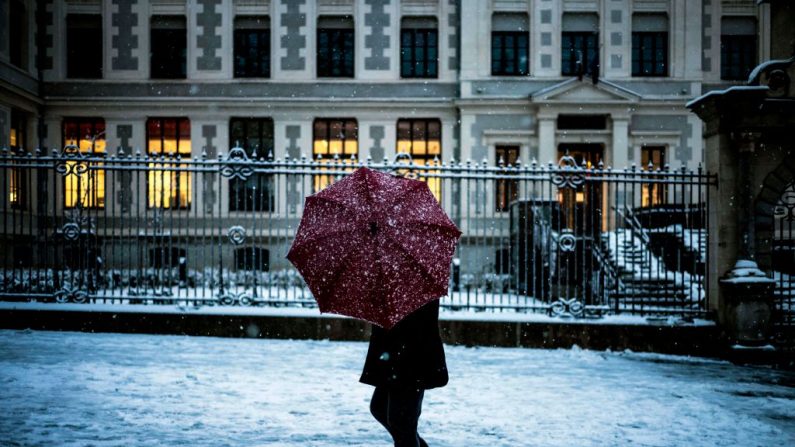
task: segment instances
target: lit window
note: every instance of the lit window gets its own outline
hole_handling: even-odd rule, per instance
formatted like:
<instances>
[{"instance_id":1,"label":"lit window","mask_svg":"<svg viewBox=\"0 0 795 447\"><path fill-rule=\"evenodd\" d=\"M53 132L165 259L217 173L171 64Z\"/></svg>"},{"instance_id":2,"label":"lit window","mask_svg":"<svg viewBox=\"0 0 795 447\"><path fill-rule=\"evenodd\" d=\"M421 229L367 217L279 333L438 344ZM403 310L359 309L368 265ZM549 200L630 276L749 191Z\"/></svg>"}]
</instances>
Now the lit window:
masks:
<instances>
[{"instance_id":1,"label":"lit window","mask_svg":"<svg viewBox=\"0 0 795 447\"><path fill-rule=\"evenodd\" d=\"M641 168L644 170L657 171L663 169L665 162L665 147L661 146L644 146L641 150ZM642 186L642 206L646 207L666 203L667 189L665 183L644 183ZM658 180L662 182L661 178L655 176L650 179Z\"/></svg>"},{"instance_id":2,"label":"lit window","mask_svg":"<svg viewBox=\"0 0 795 447\"><path fill-rule=\"evenodd\" d=\"M723 17L721 25L721 79L728 80L746 80L757 62L756 47L757 47L756 24L754 17Z\"/></svg>"},{"instance_id":3,"label":"lit window","mask_svg":"<svg viewBox=\"0 0 795 447\"><path fill-rule=\"evenodd\" d=\"M102 60L103 56L102 37L102 16L98 14L68 14L67 19L67 37L66 41L67 51L67 78L81 78L94 79L101 78L103 67Z\"/></svg>"},{"instance_id":4,"label":"lit window","mask_svg":"<svg viewBox=\"0 0 795 447\"><path fill-rule=\"evenodd\" d=\"M254 173L245 180L235 178L229 179L229 211L274 211L274 182L273 175L269 174ZM273 120L269 118L232 118L230 122L230 147L238 146L244 149L251 159L256 152L257 160L272 155L273 147Z\"/></svg>"},{"instance_id":5,"label":"lit window","mask_svg":"<svg viewBox=\"0 0 795 447\"><path fill-rule=\"evenodd\" d=\"M238 78L270 78L270 33L269 20L267 16L236 17L234 35L234 76Z\"/></svg>"},{"instance_id":6,"label":"lit window","mask_svg":"<svg viewBox=\"0 0 795 447\"><path fill-rule=\"evenodd\" d=\"M313 158L324 164L332 163L335 156L343 163L350 163L352 158L358 158L358 125L356 119L315 119L313 127ZM314 191L319 191L333 182L333 176L325 175L314 176ZM321 167L321 171L326 170Z\"/></svg>"},{"instance_id":7,"label":"lit window","mask_svg":"<svg viewBox=\"0 0 795 447\"><path fill-rule=\"evenodd\" d=\"M147 179L147 186L148 208L173 208L186 209L190 207L192 186L190 173L186 164L160 162L150 163ZM147 123L147 151L150 156L165 156L165 160L172 160L178 156L184 159L189 158L191 154L190 123L187 118L148 118Z\"/></svg>"},{"instance_id":8,"label":"lit window","mask_svg":"<svg viewBox=\"0 0 795 447\"><path fill-rule=\"evenodd\" d=\"M401 31L401 78L436 78L438 74L438 32L435 18L408 17L403 19Z\"/></svg>"},{"instance_id":9,"label":"lit window","mask_svg":"<svg viewBox=\"0 0 795 447\"><path fill-rule=\"evenodd\" d=\"M27 173L26 168L12 168L8 170L9 176L9 181L8 198L10 206L15 209L21 209L25 208L27 201ZM9 136L10 150L15 153L27 150L27 142L26 133L27 121L25 115L16 110L12 110Z\"/></svg>"},{"instance_id":10,"label":"lit window","mask_svg":"<svg viewBox=\"0 0 795 447\"><path fill-rule=\"evenodd\" d=\"M497 179L495 191L496 193L496 199L495 201L496 211L507 211L510 203L518 198L518 180ZM496 162L505 166L511 166L515 165L519 157L519 146L496 146Z\"/></svg>"},{"instance_id":11,"label":"lit window","mask_svg":"<svg viewBox=\"0 0 795 447\"><path fill-rule=\"evenodd\" d=\"M327 17L323 16L318 19L317 42L317 77L354 77L354 28L353 19L347 16Z\"/></svg>"},{"instance_id":12,"label":"lit window","mask_svg":"<svg viewBox=\"0 0 795 447\"><path fill-rule=\"evenodd\" d=\"M73 169L72 174L65 176L65 207L104 208L105 202L105 169L98 169L104 163L95 161L87 162L69 161L68 164L85 163L87 168L83 173L77 174L78 169ZM70 146L81 153L95 156L104 156L106 150L105 135L105 121L100 118L66 118L63 122L63 141L64 147Z\"/></svg>"},{"instance_id":13,"label":"lit window","mask_svg":"<svg viewBox=\"0 0 795 447\"><path fill-rule=\"evenodd\" d=\"M414 163L421 166L438 166L442 157L441 150L441 122L437 119L399 119L397 125L397 152L410 154ZM438 201L441 200L441 180L437 177L427 177L423 178ZM430 170L421 172L421 174L431 175L440 171Z\"/></svg>"},{"instance_id":14,"label":"lit window","mask_svg":"<svg viewBox=\"0 0 795 447\"><path fill-rule=\"evenodd\" d=\"M150 41L150 71L152 79L186 79L187 41L187 32L185 16L152 16L151 20Z\"/></svg>"},{"instance_id":15,"label":"lit window","mask_svg":"<svg viewBox=\"0 0 795 447\"><path fill-rule=\"evenodd\" d=\"M563 15L562 30L561 54L562 74L571 76L598 73L598 18L597 14L579 13L567 13Z\"/></svg>"},{"instance_id":16,"label":"lit window","mask_svg":"<svg viewBox=\"0 0 795 447\"><path fill-rule=\"evenodd\" d=\"M497 76L515 76L528 74L529 44L528 19L527 14L515 14L496 13L492 18L491 55L491 74Z\"/></svg>"},{"instance_id":17,"label":"lit window","mask_svg":"<svg viewBox=\"0 0 795 447\"><path fill-rule=\"evenodd\" d=\"M668 52L668 20L666 14L633 14L632 49L632 76L667 76Z\"/></svg>"}]
</instances>

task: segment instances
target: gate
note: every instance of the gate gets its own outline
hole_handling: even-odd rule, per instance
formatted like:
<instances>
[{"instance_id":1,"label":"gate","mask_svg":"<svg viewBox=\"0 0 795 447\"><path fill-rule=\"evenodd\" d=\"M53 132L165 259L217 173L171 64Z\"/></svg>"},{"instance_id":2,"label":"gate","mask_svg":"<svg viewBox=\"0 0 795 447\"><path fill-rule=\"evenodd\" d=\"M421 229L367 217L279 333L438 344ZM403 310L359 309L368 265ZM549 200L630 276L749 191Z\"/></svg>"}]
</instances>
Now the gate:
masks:
<instances>
[{"instance_id":1,"label":"gate","mask_svg":"<svg viewBox=\"0 0 795 447\"><path fill-rule=\"evenodd\" d=\"M781 346L795 347L795 181L786 186L773 212L772 268L773 272L773 277L776 281L774 308L774 328L777 340Z\"/></svg>"},{"instance_id":2,"label":"gate","mask_svg":"<svg viewBox=\"0 0 795 447\"><path fill-rule=\"evenodd\" d=\"M500 312L538 312L559 316L592 317L618 313L697 316L707 313L709 299L705 285L707 203L716 177L701 171L650 166L615 169L564 154L557 164L441 161L415 162L403 153L394 161L345 159L315 160L305 158L282 160L237 148L217 157L198 156L86 153L68 145L63 151L26 153L0 152L2 198L0 299L9 300L140 304L272 306L314 307L315 303L302 279L284 258L302 214L303 197L363 166L422 179L463 232L451 269L450 293L442 299L443 309Z\"/></svg>"}]
</instances>

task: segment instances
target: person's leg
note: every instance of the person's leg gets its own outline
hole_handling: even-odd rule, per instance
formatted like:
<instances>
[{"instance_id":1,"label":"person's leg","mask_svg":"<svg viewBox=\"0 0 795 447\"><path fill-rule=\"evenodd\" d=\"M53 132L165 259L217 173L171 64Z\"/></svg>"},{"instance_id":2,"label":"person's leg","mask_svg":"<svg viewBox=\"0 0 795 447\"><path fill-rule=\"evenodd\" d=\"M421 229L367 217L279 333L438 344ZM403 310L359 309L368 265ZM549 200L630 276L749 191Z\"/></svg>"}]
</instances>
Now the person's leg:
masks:
<instances>
[{"instance_id":1,"label":"person's leg","mask_svg":"<svg viewBox=\"0 0 795 447\"><path fill-rule=\"evenodd\" d=\"M390 434L394 438L388 422L388 412L389 392L387 388L383 387L376 387L373 394L370 404L370 411L374 418L385 427Z\"/></svg>"},{"instance_id":2,"label":"person's leg","mask_svg":"<svg viewBox=\"0 0 795 447\"><path fill-rule=\"evenodd\" d=\"M424 396L424 390L420 389L400 388L391 388L388 394L387 418L388 426L393 438L395 447L419 447L426 444L420 440L417 430L418 422L421 412L422 401Z\"/></svg>"}]
</instances>

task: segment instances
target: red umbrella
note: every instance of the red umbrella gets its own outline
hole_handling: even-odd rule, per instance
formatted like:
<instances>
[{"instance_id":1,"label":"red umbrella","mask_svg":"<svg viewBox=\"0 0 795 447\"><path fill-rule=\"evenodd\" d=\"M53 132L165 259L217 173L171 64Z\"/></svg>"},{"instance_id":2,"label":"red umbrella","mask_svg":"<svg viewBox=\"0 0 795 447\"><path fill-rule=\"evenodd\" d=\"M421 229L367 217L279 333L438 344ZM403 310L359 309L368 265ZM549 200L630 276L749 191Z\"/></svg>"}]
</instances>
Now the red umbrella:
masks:
<instances>
[{"instance_id":1,"label":"red umbrella","mask_svg":"<svg viewBox=\"0 0 795 447\"><path fill-rule=\"evenodd\" d=\"M320 311L350 316L371 322L388 329L422 305L447 293L451 260L461 232L448 217L424 182L395 176L361 167L349 176L306 198L304 212L294 241L287 256L301 274L318 303Z\"/></svg>"}]
</instances>

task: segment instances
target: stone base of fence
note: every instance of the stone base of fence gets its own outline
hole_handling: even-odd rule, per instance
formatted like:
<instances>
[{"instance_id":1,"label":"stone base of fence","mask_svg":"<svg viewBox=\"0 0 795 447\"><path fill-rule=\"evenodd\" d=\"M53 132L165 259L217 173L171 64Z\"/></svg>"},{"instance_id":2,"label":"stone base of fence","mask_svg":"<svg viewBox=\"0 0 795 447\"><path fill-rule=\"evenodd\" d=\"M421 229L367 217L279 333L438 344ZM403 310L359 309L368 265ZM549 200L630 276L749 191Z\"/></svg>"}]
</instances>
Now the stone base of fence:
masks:
<instances>
[{"instance_id":1,"label":"stone base of fence","mask_svg":"<svg viewBox=\"0 0 795 447\"><path fill-rule=\"evenodd\" d=\"M284 316L118 312L90 310L7 309L0 309L0 328L16 329L165 334L202 336L363 341L369 339L370 329L369 324L356 320L331 316ZM728 344L719 327L712 325L594 324L567 322L466 321L445 318L440 321L441 332L445 343L458 345L543 348L570 348L575 345L586 349L619 351L628 349L633 351L716 357L723 357L728 351Z\"/></svg>"}]
</instances>

